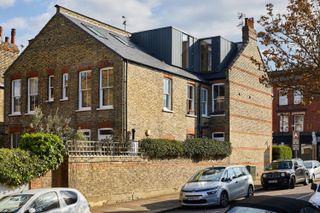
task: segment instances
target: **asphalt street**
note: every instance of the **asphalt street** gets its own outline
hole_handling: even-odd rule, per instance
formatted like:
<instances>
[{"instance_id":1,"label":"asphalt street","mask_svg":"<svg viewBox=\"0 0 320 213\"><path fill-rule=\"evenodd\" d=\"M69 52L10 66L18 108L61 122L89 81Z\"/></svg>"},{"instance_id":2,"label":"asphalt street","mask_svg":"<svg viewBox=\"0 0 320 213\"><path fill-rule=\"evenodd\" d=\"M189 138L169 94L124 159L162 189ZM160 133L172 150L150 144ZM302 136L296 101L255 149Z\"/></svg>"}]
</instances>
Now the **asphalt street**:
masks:
<instances>
[{"instance_id":1,"label":"asphalt street","mask_svg":"<svg viewBox=\"0 0 320 213\"><path fill-rule=\"evenodd\" d=\"M303 186L305 185L296 185L295 189L280 189L262 190L255 193L256 196L260 195L275 196L280 196L294 198L304 200L309 200L313 193L314 192L310 189L311 185ZM190 212L195 213L221 213L225 212L228 208L214 207L180 207L180 208L170 211L166 211L168 212L173 213L186 213ZM234 201L232 202L236 202L238 201Z\"/></svg>"}]
</instances>

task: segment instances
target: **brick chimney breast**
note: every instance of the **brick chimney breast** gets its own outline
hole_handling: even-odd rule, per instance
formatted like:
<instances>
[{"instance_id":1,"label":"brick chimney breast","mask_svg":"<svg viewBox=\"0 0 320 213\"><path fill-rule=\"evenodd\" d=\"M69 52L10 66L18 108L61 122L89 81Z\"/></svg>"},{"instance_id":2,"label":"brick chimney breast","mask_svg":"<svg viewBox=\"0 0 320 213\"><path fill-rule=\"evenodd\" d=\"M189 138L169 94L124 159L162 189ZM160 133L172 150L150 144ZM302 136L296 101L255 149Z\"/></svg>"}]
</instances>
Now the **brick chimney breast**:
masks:
<instances>
[{"instance_id":1,"label":"brick chimney breast","mask_svg":"<svg viewBox=\"0 0 320 213\"><path fill-rule=\"evenodd\" d=\"M3 28L4 27L0 26L0 44L2 41Z\"/></svg>"},{"instance_id":2,"label":"brick chimney breast","mask_svg":"<svg viewBox=\"0 0 320 213\"><path fill-rule=\"evenodd\" d=\"M8 43L9 41L9 37L6 36L5 39L5 43Z\"/></svg>"},{"instance_id":3,"label":"brick chimney breast","mask_svg":"<svg viewBox=\"0 0 320 213\"><path fill-rule=\"evenodd\" d=\"M243 42L250 42L248 41L253 40L255 42L256 42L257 36L256 32L254 28L254 18L245 18L244 26L242 28L242 36Z\"/></svg>"}]
</instances>

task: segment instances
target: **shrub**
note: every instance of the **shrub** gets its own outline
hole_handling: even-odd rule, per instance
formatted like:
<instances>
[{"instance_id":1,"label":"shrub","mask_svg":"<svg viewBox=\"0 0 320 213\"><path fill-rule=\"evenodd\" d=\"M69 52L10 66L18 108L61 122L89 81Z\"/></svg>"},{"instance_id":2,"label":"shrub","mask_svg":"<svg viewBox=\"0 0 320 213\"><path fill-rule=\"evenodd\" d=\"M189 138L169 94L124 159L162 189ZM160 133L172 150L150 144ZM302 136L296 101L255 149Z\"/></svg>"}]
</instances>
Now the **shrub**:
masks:
<instances>
[{"instance_id":1,"label":"shrub","mask_svg":"<svg viewBox=\"0 0 320 213\"><path fill-rule=\"evenodd\" d=\"M190 158L197 160L213 160L222 159L230 155L231 153L231 146L230 142L225 142L217 141L209 139L201 138L196 138L194 139L187 139L184 143L184 145L185 155Z\"/></svg>"},{"instance_id":2,"label":"shrub","mask_svg":"<svg viewBox=\"0 0 320 213\"><path fill-rule=\"evenodd\" d=\"M23 135L22 136L19 142L19 148L26 151L30 151L31 155L36 155L37 157L45 162L48 170L56 169L63 161L64 151L64 145L61 139L57 136L52 134L44 133L33 133L31 134L27 133Z\"/></svg>"},{"instance_id":3,"label":"shrub","mask_svg":"<svg viewBox=\"0 0 320 213\"><path fill-rule=\"evenodd\" d=\"M275 160L281 160L292 159L292 149L288 146L273 146L272 149L272 159Z\"/></svg>"},{"instance_id":4,"label":"shrub","mask_svg":"<svg viewBox=\"0 0 320 213\"><path fill-rule=\"evenodd\" d=\"M41 175L45 172L45 168L43 160L40 159L36 156L32 156L29 152L19 149L0 149L0 182L8 186L18 186L29 182L32 178L37 177Z\"/></svg>"},{"instance_id":5,"label":"shrub","mask_svg":"<svg viewBox=\"0 0 320 213\"><path fill-rule=\"evenodd\" d=\"M142 140L140 146L147 156L152 159L170 159L175 158L182 157L184 152L182 142L173 140L157 139L151 139L147 138Z\"/></svg>"}]
</instances>

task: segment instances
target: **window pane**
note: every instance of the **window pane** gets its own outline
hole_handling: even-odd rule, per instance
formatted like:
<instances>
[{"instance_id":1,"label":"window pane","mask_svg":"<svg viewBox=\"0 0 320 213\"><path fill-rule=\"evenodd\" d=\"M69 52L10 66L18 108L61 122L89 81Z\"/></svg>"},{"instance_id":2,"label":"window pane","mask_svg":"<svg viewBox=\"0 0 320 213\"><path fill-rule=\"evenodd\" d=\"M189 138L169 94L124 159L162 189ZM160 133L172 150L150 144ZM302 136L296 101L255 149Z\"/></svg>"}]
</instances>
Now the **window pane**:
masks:
<instances>
[{"instance_id":1,"label":"window pane","mask_svg":"<svg viewBox=\"0 0 320 213\"><path fill-rule=\"evenodd\" d=\"M102 87L104 88L109 86L108 83L108 70L102 70L101 73L102 71L101 75L102 79L101 78L102 83Z\"/></svg>"},{"instance_id":2,"label":"window pane","mask_svg":"<svg viewBox=\"0 0 320 213\"><path fill-rule=\"evenodd\" d=\"M14 80L13 83L13 96L20 96L21 92L21 80Z\"/></svg>"},{"instance_id":3,"label":"window pane","mask_svg":"<svg viewBox=\"0 0 320 213\"><path fill-rule=\"evenodd\" d=\"M294 127L295 131L303 132L304 126L304 115L294 115Z\"/></svg>"},{"instance_id":4,"label":"window pane","mask_svg":"<svg viewBox=\"0 0 320 213\"><path fill-rule=\"evenodd\" d=\"M288 120L289 122L289 117L287 115L284 115L280 116L280 132L288 132L289 130L289 125Z\"/></svg>"},{"instance_id":5,"label":"window pane","mask_svg":"<svg viewBox=\"0 0 320 213\"><path fill-rule=\"evenodd\" d=\"M58 198L56 194L57 193L51 192L46 194L45 194L36 199L31 205L32 206L30 207L35 209L37 213L43 212L58 208L60 207Z\"/></svg>"},{"instance_id":6,"label":"window pane","mask_svg":"<svg viewBox=\"0 0 320 213\"><path fill-rule=\"evenodd\" d=\"M30 94L34 95L38 94L38 80L37 78L33 78L31 79L30 80Z\"/></svg>"}]
</instances>

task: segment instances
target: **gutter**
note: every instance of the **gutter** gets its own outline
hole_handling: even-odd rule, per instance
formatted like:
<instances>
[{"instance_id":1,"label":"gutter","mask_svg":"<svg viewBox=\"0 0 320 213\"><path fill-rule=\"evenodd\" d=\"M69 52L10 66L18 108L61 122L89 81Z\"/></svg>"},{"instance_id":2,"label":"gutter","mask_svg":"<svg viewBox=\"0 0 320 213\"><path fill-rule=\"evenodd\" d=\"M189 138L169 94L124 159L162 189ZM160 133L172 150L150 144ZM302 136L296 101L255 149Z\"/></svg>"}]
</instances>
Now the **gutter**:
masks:
<instances>
[{"instance_id":1,"label":"gutter","mask_svg":"<svg viewBox=\"0 0 320 213\"><path fill-rule=\"evenodd\" d=\"M124 129L123 134L124 140L122 141L128 141L129 139L128 137L127 139L128 125L128 106L128 74L128 60L124 59L124 80L123 87L125 91L123 91L123 100L124 104L123 109L123 125Z\"/></svg>"}]
</instances>

